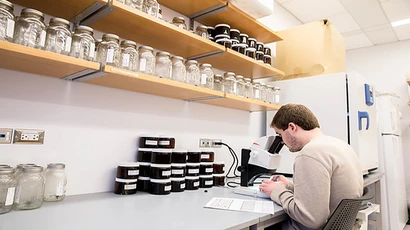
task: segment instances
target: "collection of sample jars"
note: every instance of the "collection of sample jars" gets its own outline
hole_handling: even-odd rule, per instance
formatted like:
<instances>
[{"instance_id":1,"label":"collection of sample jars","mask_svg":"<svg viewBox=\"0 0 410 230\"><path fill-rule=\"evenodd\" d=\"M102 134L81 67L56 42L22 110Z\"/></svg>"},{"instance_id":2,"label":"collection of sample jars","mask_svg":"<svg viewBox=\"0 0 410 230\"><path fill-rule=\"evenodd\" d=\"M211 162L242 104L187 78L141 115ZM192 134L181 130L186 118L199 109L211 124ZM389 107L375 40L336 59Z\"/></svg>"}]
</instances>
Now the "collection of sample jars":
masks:
<instances>
[{"instance_id":1,"label":"collection of sample jars","mask_svg":"<svg viewBox=\"0 0 410 230\"><path fill-rule=\"evenodd\" d=\"M42 167L35 164L20 164L15 168L8 165L0 165L0 214L6 213L10 211L14 208L16 210L26 210L35 209L41 207L44 201L60 201L65 199L67 179L65 171L65 164L59 163L49 163L45 171Z\"/></svg>"}]
</instances>

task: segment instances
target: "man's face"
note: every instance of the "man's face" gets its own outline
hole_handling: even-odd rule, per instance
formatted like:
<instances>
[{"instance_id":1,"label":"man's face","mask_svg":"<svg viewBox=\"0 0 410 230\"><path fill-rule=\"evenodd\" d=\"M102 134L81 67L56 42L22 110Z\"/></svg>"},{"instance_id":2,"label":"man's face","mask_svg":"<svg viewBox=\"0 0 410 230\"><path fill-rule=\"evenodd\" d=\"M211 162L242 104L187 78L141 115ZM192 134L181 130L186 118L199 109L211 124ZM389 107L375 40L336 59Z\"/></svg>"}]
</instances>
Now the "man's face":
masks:
<instances>
[{"instance_id":1,"label":"man's face","mask_svg":"<svg viewBox=\"0 0 410 230\"><path fill-rule=\"evenodd\" d=\"M290 152L296 152L300 151L303 147L303 145L299 139L297 137L297 128L295 124L291 123L290 122L286 130L279 129L276 127L274 127L275 132L282 137L283 142L288 148Z\"/></svg>"}]
</instances>

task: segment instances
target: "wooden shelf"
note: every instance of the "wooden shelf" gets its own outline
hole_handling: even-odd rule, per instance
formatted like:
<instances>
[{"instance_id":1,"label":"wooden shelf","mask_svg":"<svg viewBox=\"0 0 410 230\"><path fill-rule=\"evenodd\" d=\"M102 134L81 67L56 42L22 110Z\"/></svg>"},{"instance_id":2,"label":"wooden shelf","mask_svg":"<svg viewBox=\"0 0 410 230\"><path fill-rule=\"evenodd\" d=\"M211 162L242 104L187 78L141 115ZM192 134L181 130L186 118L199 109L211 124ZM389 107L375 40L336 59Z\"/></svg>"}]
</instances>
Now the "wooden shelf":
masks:
<instances>
[{"instance_id":1,"label":"wooden shelf","mask_svg":"<svg viewBox=\"0 0 410 230\"><path fill-rule=\"evenodd\" d=\"M211 7L219 4L223 5L223 4L227 5L226 9L215 14L211 14L207 17L201 18L197 21L209 26L214 26L221 23L229 24L232 28L239 29L241 33L245 33L263 43L268 43L282 40L282 38L272 30L267 27L230 3L227 3L227 1L217 0L202 0L198 1L190 0L160 0L159 3L184 15L189 16Z\"/></svg>"},{"instance_id":2,"label":"wooden shelf","mask_svg":"<svg viewBox=\"0 0 410 230\"><path fill-rule=\"evenodd\" d=\"M0 68L8 69L47 76L58 78L62 78L86 70L98 70L101 64L88 61L46 51L32 48L4 41L0 41Z\"/></svg>"},{"instance_id":3,"label":"wooden shelf","mask_svg":"<svg viewBox=\"0 0 410 230\"><path fill-rule=\"evenodd\" d=\"M94 27L92 28L108 33L112 33L116 34L122 38L132 40L138 43L150 46L157 49L169 52L172 54L181 56L186 58L215 51L223 51L224 47L218 44L182 29L164 21L116 1L112 1L112 6L115 10L89 26Z\"/></svg>"},{"instance_id":4,"label":"wooden shelf","mask_svg":"<svg viewBox=\"0 0 410 230\"><path fill-rule=\"evenodd\" d=\"M226 49L226 52L220 55L212 56L200 59L198 60L202 63L207 63L211 64L214 68L221 69L227 72L233 72L238 75L242 75L246 78L250 78L254 79L266 77L271 76L284 75L284 72L264 63L256 61L256 60L248 57L231 49Z\"/></svg>"},{"instance_id":5,"label":"wooden shelf","mask_svg":"<svg viewBox=\"0 0 410 230\"><path fill-rule=\"evenodd\" d=\"M267 103L262 101L247 98L236 96L237 95L226 94L224 99L216 100L198 101L201 103L219 106L235 109L248 111L252 112L261 111L272 111L277 110L281 107L279 105Z\"/></svg>"}]
</instances>

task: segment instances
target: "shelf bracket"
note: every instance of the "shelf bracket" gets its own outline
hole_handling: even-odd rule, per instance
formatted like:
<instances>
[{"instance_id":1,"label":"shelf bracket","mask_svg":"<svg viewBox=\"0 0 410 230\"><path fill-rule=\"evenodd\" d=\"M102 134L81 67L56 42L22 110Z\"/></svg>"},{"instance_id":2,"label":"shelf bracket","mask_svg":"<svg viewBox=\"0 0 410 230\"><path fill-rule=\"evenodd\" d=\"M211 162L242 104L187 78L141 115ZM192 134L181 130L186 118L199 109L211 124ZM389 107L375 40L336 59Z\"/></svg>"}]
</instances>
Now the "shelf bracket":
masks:
<instances>
[{"instance_id":1,"label":"shelf bracket","mask_svg":"<svg viewBox=\"0 0 410 230\"><path fill-rule=\"evenodd\" d=\"M95 72L97 72L101 70L86 69L84 70L83 70L79 72L72 74L62 78L64 80L70 81L74 81L76 79L86 76Z\"/></svg>"},{"instance_id":2,"label":"shelf bracket","mask_svg":"<svg viewBox=\"0 0 410 230\"><path fill-rule=\"evenodd\" d=\"M89 6L71 19L70 18L70 22L75 23L73 24L78 25L82 22L81 21L93 14L104 6L105 4L101 2L95 2Z\"/></svg>"},{"instance_id":3,"label":"shelf bracket","mask_svg":"<svg viewBox=\"0 0 410 230\"><path fill-rule=\"evenodd\" d=\"M89 25L97 21L111 13L115 10L112 6L111 8L110 0L105 5L104 3L96 2L94 3L84 10L70 20L72 22L76 25Z\"/></svg>"},{"instance_id":4,"label":"shelf bracket","mask_svg":"<svg viewBox=\"0 0 410 230\"><path fill-rule=\"evenodd\" d=\"M215 56L223 55L226 52L224 51L218 50L216 51L215 51L207 53L194 56L188 57L187 60L197 60L205 58L207 58Z\"/></svg>"},{"instance_id":5,"label":"shelf bracket","mask_svg":"<svg viewBox=\"0 0 410 230\"><path fill-rule=\"evenodd\" d=\"M212 15L223 11L227 9L227 5L228 3L224 4L218 4L216 5L201 11L190 16L189 15L190 23L190 29L193 30L194 30L194 21L197 20L208 17Z\"/></svg>"},{"instance_id":6,"label":"shelf bracket","mask_svg":"<svg viewBox=\"0 0 410 230\"><path fill-rule=\"evenodd\" d=\"M88 80L108 74L102 71L102 66L100 63L100 67L99 70L94 70L86 74L81 75L73 76L77 74L75 74L68 76L62 79L66 80L81 82ZM82 70L81 72L83 72Z\"/></svg>"},{"instance_id":7,"label":"shelf bracket","mask_svg":"<svg viewBox=\"0 0 410 230\"><path fill-rule=\"evenodd\" d=\"M192 102L204 101L213 100L217 100L222 99L225 97L217 96L209 96L211 97L196 98L186 99L183 101Z\"/></svg>"}]
</instances>

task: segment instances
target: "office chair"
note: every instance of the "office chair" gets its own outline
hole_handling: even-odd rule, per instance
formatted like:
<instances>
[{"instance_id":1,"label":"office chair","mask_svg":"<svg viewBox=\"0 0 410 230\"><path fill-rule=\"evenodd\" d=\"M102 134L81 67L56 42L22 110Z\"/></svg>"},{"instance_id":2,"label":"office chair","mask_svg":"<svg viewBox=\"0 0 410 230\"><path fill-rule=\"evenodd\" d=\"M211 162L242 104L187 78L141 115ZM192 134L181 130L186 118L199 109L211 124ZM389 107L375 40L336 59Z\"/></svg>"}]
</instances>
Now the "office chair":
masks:
<instances>
[{"instance_id":1,"label":"office chair","mask_svg":"<svg viewBox=\"0 0 410 230\"><path fill-rule=\"evenodd\" d=\"M369 193L369 189L366 187L364 190L363 196L355 199L343 199L339 204L323 228L323 230L352 230L356 220L356 217L362 205L362 202L372 199L374 196L374 194Z\"/></svg>"}]
</instances>

